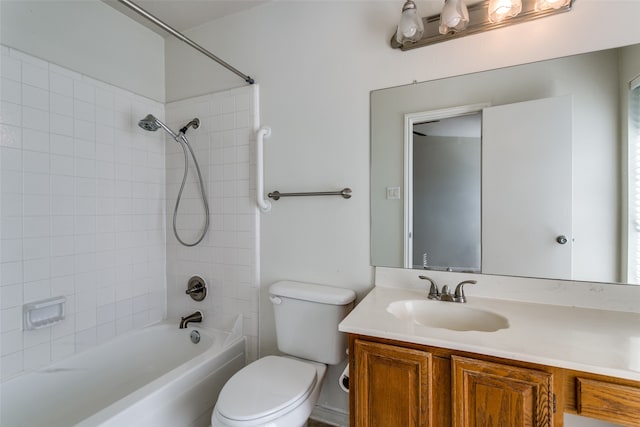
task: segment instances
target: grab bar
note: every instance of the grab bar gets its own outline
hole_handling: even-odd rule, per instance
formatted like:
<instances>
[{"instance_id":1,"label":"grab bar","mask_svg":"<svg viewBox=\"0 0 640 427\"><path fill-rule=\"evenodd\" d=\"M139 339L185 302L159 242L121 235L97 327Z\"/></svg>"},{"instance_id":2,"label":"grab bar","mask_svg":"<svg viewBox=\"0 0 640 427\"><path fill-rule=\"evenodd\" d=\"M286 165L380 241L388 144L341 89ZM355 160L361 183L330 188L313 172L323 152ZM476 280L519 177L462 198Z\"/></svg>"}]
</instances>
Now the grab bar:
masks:
<instances>
[{"instance_id":1,"label":"grab bar","mask_svg":"<svg viewBox=\"0 0 640 427\"><path fill-rule=\"evenodd\" d=\"M333 195L341 196L345 199L351 198L352 194L352 190L349 188L345 188L339 191L317 192L307 192L285 193L280 193L278 190L268 193L268 197L274 200L278 200L282 197L303 196L335 196Z\"/></svg>"},{"instance_id":2,"label":"grab bar","mask_svg":"<svg viewBox=\"0 0 640 427\"><path fill-rule=\"evenodd\" d=\"M269 212L271 209L271 202L263 198L264 186L263 163L263 150L264 138L271 136L271 128L264 126L257 131L256 140L256 201L262 212Z\"/></svg>"}]
</instances>

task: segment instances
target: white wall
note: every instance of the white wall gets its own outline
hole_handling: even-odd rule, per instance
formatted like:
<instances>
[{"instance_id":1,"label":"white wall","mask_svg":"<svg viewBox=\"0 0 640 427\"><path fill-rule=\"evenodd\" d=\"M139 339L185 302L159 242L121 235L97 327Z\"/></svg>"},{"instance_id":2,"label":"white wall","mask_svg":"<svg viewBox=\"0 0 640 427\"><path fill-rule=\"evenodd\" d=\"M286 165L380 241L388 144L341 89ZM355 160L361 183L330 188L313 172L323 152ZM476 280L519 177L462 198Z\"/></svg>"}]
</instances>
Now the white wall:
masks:
<instances>
[{"instance_id":1,"label":"white wall","mask_svg":"<svg viewBox=\"0 0 640 427\"><path fill-rule=\"evenodd\" d=\"M99 0L66 1L2 0L0 4L0 42L57 65L63 66L94 78L162 102L165 96L164 59L164 41L162 37L135 22Z\"/></svg>"},{"instance_id":2,"label":"white wall","mask_svg":"<svg viewBox=\"0 0 640 427\"><path fill-rule=\"evenodd\" d=\"M407 52L392 50L388 43L397 22L402 1L371 1L278 1L188 31L189 36L259 82L261 87L261 121L273 127L273 135L265 144L265 191L307 191L351 187L355 193L351 200L316 198L277 201L271 213L261 216L261 348L264 353L275 352L272 310L265 296L267 287L276 280L286 278L345 286L364 292L372 283L372 269L369 265L369 92L375 89L467 73L639 42L635 18L640 12L640 2L580 0L571 13ZM167 99L172 100L242 85L241 79L175 41L167 40ZM323 393L322 400L326 406L346 408L346 399L335 386L330 393ZM615 22L615 26L602 23Z\"/></svg>"},{"instance_id":3,"label":"white wall","mask_svg":"<svg viewBox=\"0 0 640 427\"><path fill-rule=\"evenodd\" d=\"M163 140L158 135L142 131L135 124L143 114L152 113L162 117L163 105L2 45L0 96L0 239L1 378L6 378L24 371L36 369L106 341L117 335L162 319L165 313L164 156ZM59 324L35 330L22 330L22 304L58 296L66 297L66 319Z\"/></svg>"}]
</instances>

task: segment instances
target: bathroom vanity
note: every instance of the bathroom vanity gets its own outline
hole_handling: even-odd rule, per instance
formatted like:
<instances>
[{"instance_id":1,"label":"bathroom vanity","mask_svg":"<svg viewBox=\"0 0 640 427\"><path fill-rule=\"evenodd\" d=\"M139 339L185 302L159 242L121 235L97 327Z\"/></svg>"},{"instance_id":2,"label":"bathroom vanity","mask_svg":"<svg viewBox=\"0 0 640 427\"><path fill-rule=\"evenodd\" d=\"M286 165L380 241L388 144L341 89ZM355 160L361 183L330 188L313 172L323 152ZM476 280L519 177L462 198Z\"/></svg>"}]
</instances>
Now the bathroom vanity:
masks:
<instances>
[{"instance_id":1,"label":"bathroom vanity","mask_svg":"<svg viewBox=\"0 0 640 427\"><path fill-rule=\"evenodd\" d=\"M464 304L427 300L425 290L376 287L340 325L340 330L350 334L350 413L352 426L514 426L564 426L564 413L570 413L628 426L640 426L640 339L638 329L640 314L472 297ZM445 319L431 323L431 314ZM446 308L451 308L453 315L447 319ZM507 320L506 325L495 320Z\"/></svg>"}]
</instances>

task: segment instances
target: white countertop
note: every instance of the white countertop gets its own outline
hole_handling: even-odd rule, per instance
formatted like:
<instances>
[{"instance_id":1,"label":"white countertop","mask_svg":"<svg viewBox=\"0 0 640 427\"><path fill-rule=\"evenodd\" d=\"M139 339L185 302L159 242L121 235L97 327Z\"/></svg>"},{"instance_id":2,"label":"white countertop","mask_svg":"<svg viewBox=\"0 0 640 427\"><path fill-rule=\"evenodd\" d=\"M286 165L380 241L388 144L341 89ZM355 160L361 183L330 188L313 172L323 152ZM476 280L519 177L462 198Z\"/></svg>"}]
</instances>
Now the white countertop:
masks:
<instances>
[{"instance_id":1,"label":"white countertop","mask_svg":"<svg viewBox=\"0 0 640 427\"><path fill-rule=\"evenodd\" d=\"M410 320L401 320L387 312L387 306L393 301L426 299L425 291L376 286L339 325L339 331L477 353L522 361L571 369L640 381L640 314L633 313L521 302L468 296L467 307L488 310L501 315L508 319L510 327L493 332L460 331L422 326ZM448 302L434 302L438 304L459 304Z\"/></svg>"}]
</instances>

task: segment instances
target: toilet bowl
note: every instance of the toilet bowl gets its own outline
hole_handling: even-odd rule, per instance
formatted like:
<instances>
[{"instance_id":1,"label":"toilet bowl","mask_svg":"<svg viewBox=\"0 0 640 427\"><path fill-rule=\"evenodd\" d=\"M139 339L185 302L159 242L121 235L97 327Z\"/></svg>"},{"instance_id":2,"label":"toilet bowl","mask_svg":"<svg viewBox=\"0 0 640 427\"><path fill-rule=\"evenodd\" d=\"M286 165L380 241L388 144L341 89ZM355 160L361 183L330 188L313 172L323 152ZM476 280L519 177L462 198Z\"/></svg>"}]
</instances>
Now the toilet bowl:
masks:
<instances>
[{"instance_id":1,"label":"toilet bowl","mask_svg":"<svg viewBox=\"0 0 640 427\"><path fill-rule=\"evenodd\" d=\"M347 336L338 331L338 324L354 306L355 291L329 286L289 281L275 282L269 290L274 309L276 333L278 348L286 356L267 356L249 364L232 376L221 391L211 417L212 427L300 427L305 424L317 401L328 364L336 365L346 358Z\"/></svg>"},{"instance_id":2,"label":"toilet bowl","mask_svg":"<svg viewBox=\"0 0 640 427\"><path fill-rule=\"evenodd\" d=\"M284 356L267 356L247 366L226 383L218 399L212 415L212 427L252 427L256 426L273 427L299 427L304 425L316 404L326 370L326 365Z\"/></svg>"}]
</instances>

